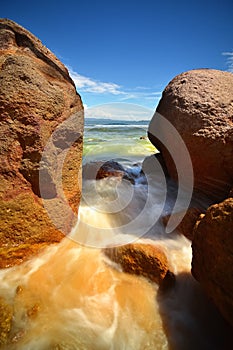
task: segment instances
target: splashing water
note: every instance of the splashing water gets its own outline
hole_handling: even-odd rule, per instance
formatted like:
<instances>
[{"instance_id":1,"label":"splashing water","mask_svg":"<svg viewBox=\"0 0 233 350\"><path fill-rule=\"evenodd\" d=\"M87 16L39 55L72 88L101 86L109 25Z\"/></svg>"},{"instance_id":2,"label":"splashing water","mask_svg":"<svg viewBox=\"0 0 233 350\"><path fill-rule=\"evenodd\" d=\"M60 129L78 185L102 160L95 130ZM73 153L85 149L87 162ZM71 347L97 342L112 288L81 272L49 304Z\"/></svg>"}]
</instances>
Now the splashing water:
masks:
<instances>
[{"instance_id":1,"label":"splashing water","mask_svg":"<svg viewBox=\"0 0 233 350\"><path fill-rule=\"evenodd\" d=\"M156 288L142 279L126 275L112 268L105 263L102 255L99 250L80 247L69 239L65 239L60 245L50 248L39 257L28 263L1 273L2 285L1 293L8 301L14 305L14 323L11 338L13 343L5 348L8 349L151 349L159 342L163 347L166 343L166 338L162 328L162 322L158 312L158 306L155 302Z\"/></svg>"},{"instance_id":2,"label":"splashing water","mask_svg":"<svg viewBox=\"0 0 233 350\"><path fill-rule=\"evenodd\" d=\"M0 272L1 285L0 296L5 298L8 304L13 305L14 315L12 327L7 345L2 345L1 349L14 350L47 350L51 349L88 350L111 350L192 349L219 349L219 339L225 337L223 321L205 298L190 274L191 256L191 249L190 242L185 238L175 234L167 236L162 235L163 227L157 222L157 231L161 231L158 237L141 239L141 241L158 245L166 252L171 268L175 272L177 280L176 286L164 295L159 293L158 286L149 282L142 277L135 276L124 273L104 256L101 249L82 246L70 238L66 238L59 244L49 247L37 257L21 265ZM78 231L85 237L91 234L91 226L108 227L111 231L111 217L84 205L80 207L81 221L88 221L90 225L78 226ZM215 327L218 327L220 336L216 338ZM132 235L131 240L138 238ZM207 319L209 323L206 328Z\"/></svg>"}]
</instances>

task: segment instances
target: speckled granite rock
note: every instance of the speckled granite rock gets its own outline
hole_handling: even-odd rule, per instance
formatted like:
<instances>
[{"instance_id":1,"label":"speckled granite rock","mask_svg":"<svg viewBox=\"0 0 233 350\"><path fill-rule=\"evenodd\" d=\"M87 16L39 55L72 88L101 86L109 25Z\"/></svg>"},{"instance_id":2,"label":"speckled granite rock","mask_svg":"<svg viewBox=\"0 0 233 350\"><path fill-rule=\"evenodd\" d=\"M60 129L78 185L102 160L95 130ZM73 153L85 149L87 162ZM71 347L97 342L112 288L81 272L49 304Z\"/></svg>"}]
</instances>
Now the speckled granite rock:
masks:
<instances>
[{"instance_id":1,"label":"speckled granite rock","mask_svg":"<svg viewBox=\"0 0 233 350\"><path fill-rule=\"evenodd\" d=\"M194 174L194 182L195 188L205 195L222 200L226 197L231 187L233 187L233 113L233 73L209 69L200 69L186 72L175 77L164 90L162 97L157 108L157 112L167 119L177 130L188 148L193 166ZM156 148L160 150L164 159L169 174L173 179L177 179L176 167L167 149L171 149L175 147L174 142L174 135L165 129L161 131L163 134L167 144L163 145L153 133L156 128L156 113L150 124L149 131L149 138Z\"/></svg>"},{"instance_id":2,"label":"speckled granite rock","mask_svg":"<svg viewBox=\"0 0 233 350\"><path fill-rule=\"evenodd\" d=\"M0 170L0 267L12 266L21 262L37 252L40 248L52 243L60 241L71 228L74 223L78 208L80 196L80 189L78 174L81 162L82 152L83 108L81 99L77 92L66 68L35 36L17 24L9 20L1 19L0 26ZM44 148L52 134L51 150L47 155L40 164ZM44 207L47 202L50 212L56 213L55 226L53 222ZM62 163L62 182L58 181L58 168ZM65 121L64 128L56 128ZM73 123L68 123L72 115Z\"/></svg>"}]
</instances>

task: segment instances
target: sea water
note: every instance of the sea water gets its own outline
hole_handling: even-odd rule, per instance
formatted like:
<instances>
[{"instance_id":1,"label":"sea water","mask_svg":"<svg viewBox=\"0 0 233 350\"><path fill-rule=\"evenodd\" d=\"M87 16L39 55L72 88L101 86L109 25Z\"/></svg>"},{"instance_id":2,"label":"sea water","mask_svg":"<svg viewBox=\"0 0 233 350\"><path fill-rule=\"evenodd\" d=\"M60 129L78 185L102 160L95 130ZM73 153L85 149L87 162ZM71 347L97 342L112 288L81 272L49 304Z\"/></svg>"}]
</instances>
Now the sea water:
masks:
<instances>
[{"instance_id":1,"label":"sea water","mask_svg":"<svg viewBox=\"0 0 233 350\"><path fill-rule=\"evenodd\" d=\"M143 120L139 121L133 120L117 120L105 119L87 118L85 122L84 137L84 163L92 159L96 160L100 159L102 160L106 157L109 159L113 158L124 162L126 159L130 159L131 163L134 161L142 161L145 156L155 153L156 151L155 147L150 143L147 137L148 120Z\"/></svg>"},{"instance_id":2,"label":"sea water","mask_svg":"<svg viewBox=\"0 0 233 350\"><path fill-rule=\"evenodd\" d=\"M156 150L151 146L146 138L147 122L140 123L108 121L96 121L90 120L86 122L85 131L84 163L98 159L106 160L113 158L134 172L137 180L134 185L117 179L89 180L83 183L84 195L79 211L79 220L71 235L58 244L48 247L36 257L18 266L0 271L0 295L13 309L12 327L7 344L0 346L4 350L154 350L231 349L233 342L229 328L190 273L192 253L190 241L175 232L167 234L160 220L151 220L163 199L160 181L154 180L151 195L152 204L147 208L144 219L134 226L129 226L140 214L144 207L148 196L148 183L138 170L142 164L144 157L153 154ZM110 261L103 253L104 246L121 244L136 241L153 244L162 248L167 256L170 268L176 274L176 285L164 293L160 292L158 286L142 277L127 274L121 271L120 267ZM115 213L106 210L115 200L121 200L123 208ZM87 198L91 199L91 203L87 205Z\"/></svg>"}]
</instances>

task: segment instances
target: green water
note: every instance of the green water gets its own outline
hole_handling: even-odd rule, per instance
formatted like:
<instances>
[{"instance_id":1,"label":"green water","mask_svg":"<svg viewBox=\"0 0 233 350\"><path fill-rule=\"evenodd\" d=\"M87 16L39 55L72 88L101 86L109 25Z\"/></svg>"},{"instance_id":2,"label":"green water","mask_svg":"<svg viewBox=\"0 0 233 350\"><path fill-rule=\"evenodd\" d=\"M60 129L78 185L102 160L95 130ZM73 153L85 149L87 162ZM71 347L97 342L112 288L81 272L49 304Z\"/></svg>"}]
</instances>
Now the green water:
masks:
<instances>
[{"instance_id":1,"label":"green water","mask_svg":"<svg viewBox=\"0 0 233 350\"><path fill-rule=\"evenodd\" d=\"M100 119L86 119L85 123L84 138L84 143L83 162L84 164L89 161L95 159L95 160L99 159L103 160L113 158L124 163L137 162L142 162L145 157L156 153L156 149L150 142L147 137L148 121L142 121L138 122L132 121L120 121Z\"/></svg>"}]
</instances>

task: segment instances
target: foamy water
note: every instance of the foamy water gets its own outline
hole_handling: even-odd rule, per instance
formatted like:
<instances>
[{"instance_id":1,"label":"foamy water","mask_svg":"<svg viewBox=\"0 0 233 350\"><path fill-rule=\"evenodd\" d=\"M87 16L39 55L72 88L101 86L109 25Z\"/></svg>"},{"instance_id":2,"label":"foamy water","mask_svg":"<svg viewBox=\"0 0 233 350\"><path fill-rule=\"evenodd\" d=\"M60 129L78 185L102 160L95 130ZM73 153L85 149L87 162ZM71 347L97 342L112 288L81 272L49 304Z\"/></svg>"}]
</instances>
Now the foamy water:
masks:
<instances>
[{"instance_id":1,"label":"foamy water","mask_svg":"<svg viewBox=\"0 0 233 350\"><path fill-rule=\"evenodd\" d=\"M100 234L94 241L105 240L112 243L115 233L112 228L117 221L111 215L87 206L83 203L80 208L80 220L73 232L71 238L66 238L59 244L49 247L37 257L19 266L0 271L1 288L0 293L13 308L14 315L12 328L8 343L0 348L6 350L47 350L51 349L78 350L132 350L173 349L178 350L201 349L227 349L224 342L229 341L229 334L222 319L204 296L199 287L190 274L191 262L191 244L187 239L176 234L165 235L162 225L158 221L152 228L154 235L150 233L150 238L140 238L141 242L159 245L167 255L171 270L176 274L176 285L169 291L162 295L157 285L151 283L144 278L123 273L120 268L109 261L104 255L102 249L84 246L76 242L81 236L93 245L93 235ZM134 200L120 216L122 222L143 203L140 185L134 194ZM139 238L130 233L121 235L118 231L116 242L133 241ZM123 196L122 192L118 190L117 194ZM93 231L93 227L98 227L98 231ZM149 213L153 214L154 206ZM106 189L106 180L103 185ZM101 197L95 201L101 201Z\"/></svg>"},{"instance_id":2,"label":"foamy water","mask_svg":"<svg viewBox=\"0 0 233 350\"><path fill-rule=\"evenodd\" d=\"M151 349L160 343L162 348L166 349L167 340L163 330L161 318L159 317L158 306L155 302L157 287L153 286L143 279L121 273L108 265L99 250L81 247L66 238L62 243L55 247L48 248L46 252L36 259L19 267L1 272L1 295L5 297L9 303L14 305L14 323L11 337L13 344L8 344L5 349Z\"/></svg>"},{"instance_id":3,"label":"foamy water","mask_svg":"<svg viewBox=\"0 0 233 350\"><path fill-rule=\"evenodd\" d=\"M215 350L230 349L229 344L233 344L230 330L212 305L207 299L191 275L191 260L192 256L191 243L186 238L175 233L166 234L159 218L163 212L170 213L174 203L174 197L167 200L166 180L159 170L146 178L140 177L140 170L137 166L131 168L131 172L137 177L135 187L130 182L117 179L105 179L97 182L89 180L83 182L83 198L79 211L79 220L71 235L58 244L48 247L36 257L18 266L0 271L0 295L13 309L13 321L7 344L0 346L1 350L194 350ZM146 124L132 123L129 128L126 122L114 125L113 120L111 128L101 124L94 128L95 124L89 123L84 150L84 163L94 159L109 159L113 156L125 166L141 162L146 156L155 152L154 148L146 139L140 138L146 136ZM170 267L176 276L176 284L165 293L160 292L158 286L141 277L123 273L121 268L106 258L102 248L111 245L117 245L137 241L158 245L167 255ZM178 209L183 209L182 199Z\"/></svg>"}]
</instances>

